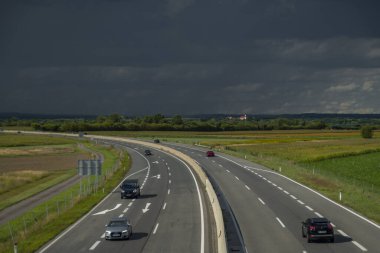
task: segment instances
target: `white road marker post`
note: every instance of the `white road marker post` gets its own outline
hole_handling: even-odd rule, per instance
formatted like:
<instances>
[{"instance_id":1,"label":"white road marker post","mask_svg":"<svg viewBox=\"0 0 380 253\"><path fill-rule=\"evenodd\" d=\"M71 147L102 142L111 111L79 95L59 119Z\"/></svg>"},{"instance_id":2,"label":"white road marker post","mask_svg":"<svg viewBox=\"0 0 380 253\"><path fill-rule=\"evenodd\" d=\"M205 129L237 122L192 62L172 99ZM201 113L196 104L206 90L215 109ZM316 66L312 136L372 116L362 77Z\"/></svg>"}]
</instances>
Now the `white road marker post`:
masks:
<instances>
[{"instance_id":1,"label":"white road marker post","mask_svg":"<svg viewBox=\"0 0 380 253\"><path fill-rule=\"evenodd\" d=\"M279 167L279 171L282 172L282 167Z\"/></svg>"},{"instance_id":2,"label":"white road marker post","mask_svg":"<svg viewBox=\"0 0 380 253\"><path fill-rule=\"evenodd\" d=\"M342 198L342 192L340 190L339 195L339 199L341 202Z\"/></svg>"}]
</instances>

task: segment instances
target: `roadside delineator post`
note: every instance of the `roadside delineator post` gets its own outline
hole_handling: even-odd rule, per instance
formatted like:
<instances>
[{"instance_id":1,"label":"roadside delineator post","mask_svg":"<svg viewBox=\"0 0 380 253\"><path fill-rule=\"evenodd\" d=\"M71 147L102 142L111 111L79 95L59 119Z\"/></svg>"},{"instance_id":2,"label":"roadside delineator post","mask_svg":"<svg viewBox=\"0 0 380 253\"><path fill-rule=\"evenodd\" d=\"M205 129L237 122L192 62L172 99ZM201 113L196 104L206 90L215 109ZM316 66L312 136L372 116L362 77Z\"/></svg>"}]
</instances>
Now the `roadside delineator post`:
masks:
<instances>
[{"instance_id":1,"label":"roadside delineator post","mask_svg":"<svg viewBox=\"0 0 380 253\"><path fill-rule=\"evenodd\" d=\"M341 202L342 198L342 192L339 192L339 199Z\"/></svg>"},{"instance_id":2,"label":"roadside delineator post","mask_svg":"<svg viewBox=\"0 0 380 253\"><path fill-rule=\"evenodd\" d=\"M14 245L14 253L17 253L18 251L17 246L17 242L15 242Z\"/></svg>"}]
</instances>

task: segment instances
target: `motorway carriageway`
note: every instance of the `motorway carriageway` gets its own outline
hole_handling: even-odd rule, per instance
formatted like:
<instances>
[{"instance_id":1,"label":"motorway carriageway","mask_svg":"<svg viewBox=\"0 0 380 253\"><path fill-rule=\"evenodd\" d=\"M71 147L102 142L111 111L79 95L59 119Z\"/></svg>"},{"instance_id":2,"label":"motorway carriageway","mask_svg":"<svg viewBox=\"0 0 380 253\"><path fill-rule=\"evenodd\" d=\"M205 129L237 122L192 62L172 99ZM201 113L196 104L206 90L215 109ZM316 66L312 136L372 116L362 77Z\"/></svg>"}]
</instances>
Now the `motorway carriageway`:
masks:
<instances>
[{"instance_id":1,"label":"motorway carriageway","mask_svg":"<svg viewBox=\"0 0 380 253\"><path fill-rule=\"evenodd\" d=\"M380 252L379 242L380 236L380 226L314 191L282 175L257 164L221 153L216 153L216 157L206 157L206 149L192 146L177 144L165 144L190 156L199 163L204 170L215 180L229 204L234 214L241 231L246 250L250 253L262 252L321 253L339 253ZM301 234L301 222L310 217L326 217L333 223L335 234L335 243L317 242L309 243Z\"/></svg>"},{"instance_id":2,"label":"motorway carriageway","mask_svg":"<svg viewBox=\"0 0 380 253\"><path fill-rule=\"evenodd\" d=\"M38 252L43 253L52 252L56 253L79 252L157 252L174 253L183 252L206 253L214 252L212 240L212 227L214 223L211 209L197 179L191 169L184 162L170 154L156 150L152 150L153 156L143 156L145 148L140 146L123 143L117 144L127 150L132 157L132 166L126 178L139 180L141 187L141 197L136 199L121 199L119 186L91 211L76 223L43 247ZM133 236L128 240L112 241L104 239L105 226L112 217L128 217L133 227Z\"/></svg>"}]
</instances>

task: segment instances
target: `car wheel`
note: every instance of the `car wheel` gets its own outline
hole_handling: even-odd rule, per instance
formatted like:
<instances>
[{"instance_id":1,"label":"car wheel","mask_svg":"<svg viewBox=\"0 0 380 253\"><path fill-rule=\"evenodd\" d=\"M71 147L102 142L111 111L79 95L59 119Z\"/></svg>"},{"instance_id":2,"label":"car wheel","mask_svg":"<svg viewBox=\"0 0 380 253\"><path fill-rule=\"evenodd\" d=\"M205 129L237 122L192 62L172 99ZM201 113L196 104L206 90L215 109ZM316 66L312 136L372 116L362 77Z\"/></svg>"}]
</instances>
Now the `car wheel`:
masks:
<instances>
[{"instance_id":1,"label":"car wheel","mask_svg":"<svg viewBox=\"0 0 380 253\"><path fill-rule=\"evenodd\" d=\"M302 237L305 238L306 236L304 232L303 228L301 229L302 231Z\"/></svg>"},{"instance_id":2,"label":"car wheel","mask_svg":"<svg viewBox=\"0 0 380 253\"><path fill-rule=\"evenodd\" d=\"M331 239L330 237L330 242L333 243L334 243L335 240L333 236Z\"/></svg>"}]
</instances>

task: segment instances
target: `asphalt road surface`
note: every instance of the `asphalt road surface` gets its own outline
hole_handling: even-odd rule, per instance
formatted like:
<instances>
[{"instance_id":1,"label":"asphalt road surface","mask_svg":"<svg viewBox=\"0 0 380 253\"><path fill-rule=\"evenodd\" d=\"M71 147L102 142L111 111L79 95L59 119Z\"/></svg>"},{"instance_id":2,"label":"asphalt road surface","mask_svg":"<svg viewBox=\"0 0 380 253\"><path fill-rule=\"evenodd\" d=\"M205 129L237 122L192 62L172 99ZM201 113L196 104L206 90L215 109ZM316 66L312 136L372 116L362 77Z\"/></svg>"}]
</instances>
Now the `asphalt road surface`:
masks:
<instances>
[{"instance_id":1,"label":"asphalt road surface","mask_svg":"<svg viewBox=\"0 0 380 253\"><path fill-rule=\"evenodd\" d=\"M121 199L119 188L117 188L91 211L75 224L39 250L40 253L45 252L63 253L72 252L165 252L190 252L203 253L214 252L211 234L212 230L213 219L209 212L208 204L200 185L192 171L179 159L157 150L152 150L152 156L144 156L145 148L127 144L119 144L127 149L132 158L132 166L127 176L130 179L138 179L141 186L141 197L134 199ZM105 226L111 217L126 217L130 220L133 227L133 236L128 240L112 241L104 239Z\"/></svg>"},{"instance_id":2,"label":"asphalt road surface","mask_svg":"<svg viewBox=\"0 0 380 253\"><path fill-rule=\"evenodd\" d=\"M314 191L260 165L249 162L245 160L219 153L214 157L206 157L206 149L191 146L166 144L194 158L216 182L222 191L234 214L239 225L247 252L269 252L316 253L339 252L343 253L380 252L379 242L380 238L380 226L342 206L328 199ZM333 223L335 234L335 242L317 242L309 243L301 234L301 222L310 217L326 217Z\"/></svg>"}]
</instances>

